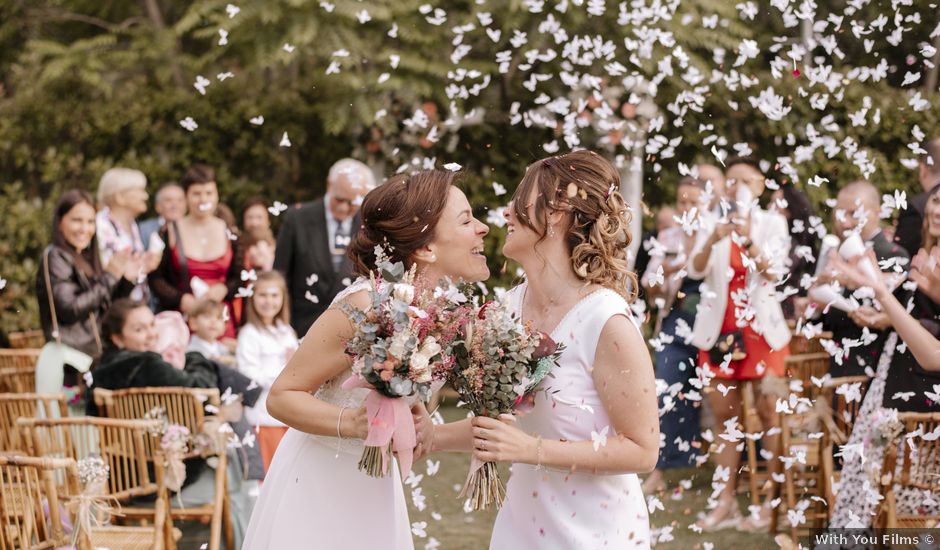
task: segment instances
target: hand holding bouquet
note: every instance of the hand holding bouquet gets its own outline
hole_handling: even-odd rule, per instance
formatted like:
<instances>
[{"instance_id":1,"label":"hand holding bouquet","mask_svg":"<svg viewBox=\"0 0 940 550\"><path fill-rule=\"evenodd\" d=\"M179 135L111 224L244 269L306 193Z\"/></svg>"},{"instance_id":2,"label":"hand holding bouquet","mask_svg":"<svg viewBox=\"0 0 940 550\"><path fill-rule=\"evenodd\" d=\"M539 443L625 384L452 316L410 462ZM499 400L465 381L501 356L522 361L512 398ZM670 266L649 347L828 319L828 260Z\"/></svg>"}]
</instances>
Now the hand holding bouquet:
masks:
<instances>
[{"instance_id":1,"label":"hand holding bouquet","mask_svg":"<svg viewBox=\"0 0 940 550\"><path fill-rule=\"evenodd\" d=\"M515 411L556 364L564 348L552 340L549 335L532 329L531 324L519 322L506 304L489 302L480 309L476 318L467 325L465 339L454 346L456 363L450 371L449 380L463 400L475 415L496 418L501 414ZM460 496L469 498L472 509L485 509L492 503L501 505L504 494L495 463L489 462L482 463L474 459L467 479Z\"/></svg>"},{"instance_id":2,"label":"hand holding bouquet","mask_svg":"<svg viewBox=\"0 0 940 550\"><path fill-rule=\"evenodd\" d=\"M415 427L408 403L403 398L416 396L424 402L430 398L432 380L443 377L453 361L449 348L459 333L459 327L470 315L470 307L449 303L417 283L415 267L407 272L401 262L391 263L381 248L376 248L378 272L371 275L369 288L370 306L365 311L347 305L344 309L355 329L353 337L347 342L346 351L353 359L354 375L342 385L346 389L364 387L372 390L365 401L369 428L359 468L375 478L387 475L391 448L397 452L403 478L410 471L416 439Z\"/></svg>"}]
</instances>

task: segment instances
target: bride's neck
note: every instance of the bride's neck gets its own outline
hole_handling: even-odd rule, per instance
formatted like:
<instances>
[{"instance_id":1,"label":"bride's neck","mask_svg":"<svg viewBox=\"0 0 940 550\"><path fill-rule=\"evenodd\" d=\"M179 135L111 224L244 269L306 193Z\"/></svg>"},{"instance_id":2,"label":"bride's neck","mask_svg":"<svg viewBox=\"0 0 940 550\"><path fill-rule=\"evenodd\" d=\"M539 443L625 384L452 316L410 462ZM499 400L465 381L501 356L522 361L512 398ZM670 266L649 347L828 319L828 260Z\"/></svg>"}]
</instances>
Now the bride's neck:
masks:
<instances>
[{"instance_id":1,"label":"bride's neck","mask_svg":"<svg viewBox=\"0 0 940 550\"><path fill-rule=\"evenodd\" d=\"M546 258L544 262L538 258L534 258L532 266L522 265L526 273L527 285L527 301L537 308L544 308L561 303L572 293L576 294L584 286L584 282L577 277L570 265L570 259L566 257L552 259Z\"/></svg>"}]
</instances>

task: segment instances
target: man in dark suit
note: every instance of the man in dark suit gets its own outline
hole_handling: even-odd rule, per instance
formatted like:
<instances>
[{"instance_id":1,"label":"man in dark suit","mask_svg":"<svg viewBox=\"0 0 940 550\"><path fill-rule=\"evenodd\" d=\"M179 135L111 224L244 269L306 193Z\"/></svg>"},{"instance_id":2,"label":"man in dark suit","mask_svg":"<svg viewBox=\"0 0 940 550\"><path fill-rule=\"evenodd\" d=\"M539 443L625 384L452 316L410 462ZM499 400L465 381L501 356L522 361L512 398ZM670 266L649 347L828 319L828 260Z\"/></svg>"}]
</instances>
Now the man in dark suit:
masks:
<instances>
[{"instance_id":1,"label":"man in dark suit","mask_svg":"<svg viewBox=\"0 0 940 550\"><path fill-rule=\"evenodd\" d=\"M925 210L929 193L934 187L940 185L940 138L934 138L922 146L927 153L921 155L919 166L919 182L923 189L923 192L911 198L906 209L902 210L899 216L894 241L904 248L912 258L922 246L922 233Z\"/></svg>"},{"instance_id":2,"label":"man in dark suit","mask_svg":"<svg viewBox=\"0 0 940 550\"><path fill-rule=\"evenodd\" d=\"M849 348L840 365L834 357L830 358L830 373L833 377L863 375L867 366L875 371L887 334L883 319L866 299L861 307L850 314L831 306L822 316L823 327L833 333L833 339L841 348ZM878 190L868 181L857 181L842 188L839 192L834 217L835 234L841 238L848 233L857 231L866 244L871 247L880 263L892 258L906 270L909 262L909 256L904 249L886 238L879 223L880 197ZM864 328L869 328L870 341L863 340ZM828 282L828 272L819 276L819 282ZM852 293L846 289L843 294L848 298ZM845 281L840 282L845 288Z\"/></svg>"},{"instance_id":3,"label":"man in dark suit","mask_svg":"<svg viewBox=\"0 0 940 550\"><path fill-rule=\"evenodd\" d=\"M327 192L323 198L302 205L287 212L277 240L274 268L283 273L287 281L291 312L291 324L299 336L303 337L314 322L329 306L337 293L350 283L353 277L351 265L345 253L352 237L359 228L358 210L363 198L375 185L374 175L366 165L356 160L347 158L337 162L331 167L327 181Z\"/></svg>"}]
</instances>

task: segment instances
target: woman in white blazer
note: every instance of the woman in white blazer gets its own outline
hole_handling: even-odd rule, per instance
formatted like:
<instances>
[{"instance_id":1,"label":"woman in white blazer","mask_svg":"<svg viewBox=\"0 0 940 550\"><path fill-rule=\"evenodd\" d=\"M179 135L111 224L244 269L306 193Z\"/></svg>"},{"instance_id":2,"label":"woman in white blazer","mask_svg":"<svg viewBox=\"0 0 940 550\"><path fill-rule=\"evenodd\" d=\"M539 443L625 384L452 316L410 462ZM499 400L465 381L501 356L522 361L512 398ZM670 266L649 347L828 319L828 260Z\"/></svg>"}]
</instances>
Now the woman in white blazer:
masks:
<instances>
[{"instance_id":1,"label":"woman in white blazer","mask_svg":"<svg viewBox=\"0 0 940 550\"><path fill-rule=\"evenodd\" d=\"M688 270L691 277L702 280L701 295L693 330L692 343L699 348L699 363L706 381L712 379L711 385L724 384L721 389L706 392L718 429L724 431L725 422L734 417L742 418L740 390L740 380L763 378L767 375L785 377L784 361L789 353L788 345L791 334L777 296L777 286L787 278L790 242L786 220L781 214L760 209L757 200L765 188L764 177L757 162L747 157L727 160L726 198L718 212L706 217L692 253ZM765 504L759 517L742 520L734 495L740 458L737 446L741 440L718 439L717 463L728 471L728 479L714 507L698 524L707 531L736 526L740 529L757 531L769 525L772 510ZM757 400L757 408L765 430L777 425L776 396L762 390ZM776 457L779 446L779 435L763 437L762 448L775 454L770 463L774 471L779 470L780 462ZM769 386L763 383L754 387L763 390Z\"/></svg>"}]
</instances>

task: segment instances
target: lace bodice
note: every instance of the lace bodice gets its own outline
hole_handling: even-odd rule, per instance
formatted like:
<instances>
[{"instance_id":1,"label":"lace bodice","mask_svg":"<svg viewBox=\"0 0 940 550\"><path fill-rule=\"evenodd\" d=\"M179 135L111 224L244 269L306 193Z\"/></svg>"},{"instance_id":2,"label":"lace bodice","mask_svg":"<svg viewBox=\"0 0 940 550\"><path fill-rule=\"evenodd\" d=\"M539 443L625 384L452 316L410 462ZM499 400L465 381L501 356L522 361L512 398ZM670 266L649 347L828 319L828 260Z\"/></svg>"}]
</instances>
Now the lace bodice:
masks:
<instances>
[{"instance_id":1,"label":"lace bodice","mask_svg":"<svg viewBox=\"0 0 940 550\"><path fill-rule=\"evenodd\" d=\"M351 390L343 389L342 384L354 373L349 369L328 381L316 392L315 397L340 407L356 408L361 406L369 390L361 388ZM337 294L333 300L330 307L335 306L354 293L369 289L369 280L361 278Z\"/></svg>"}]
</instances>

